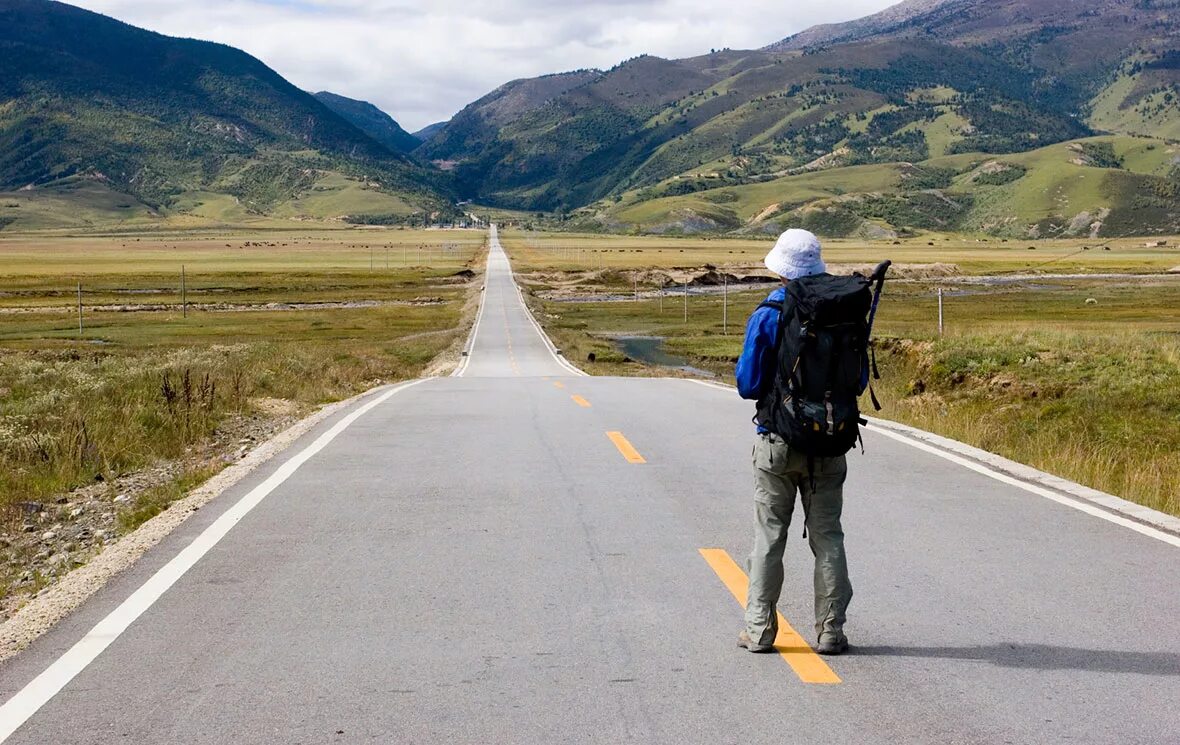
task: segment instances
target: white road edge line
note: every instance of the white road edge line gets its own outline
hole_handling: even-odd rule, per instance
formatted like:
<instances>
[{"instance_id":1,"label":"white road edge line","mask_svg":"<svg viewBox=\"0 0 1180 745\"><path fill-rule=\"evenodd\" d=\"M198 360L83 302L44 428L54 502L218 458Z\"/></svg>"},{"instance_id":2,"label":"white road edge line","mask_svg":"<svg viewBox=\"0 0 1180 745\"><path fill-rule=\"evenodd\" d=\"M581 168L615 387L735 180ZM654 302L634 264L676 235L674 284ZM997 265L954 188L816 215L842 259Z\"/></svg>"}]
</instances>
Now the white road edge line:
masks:
<instances>
[{"instance_id":1,"label":"white road edge line","mask_svg":"<svg viewBox=\"0 0 1180 745\"><path fill-rule=\"evenodd\" d=\"M95 659L228 533L240 521L268 495L359 418L401 391L429 380L423 379L401 384L374 398L343 418L304 449L284 463L264 481L252 489L210 525L186 547L97 624L78 642L0 707L0 744L5 741Z\"/></svg>"},{"instance_id":2,"label":"white road edge line","mask_svg":"<svg viewBox=\"0 0 1180 745\"><path fill-rule=\"evenodd\" d=\"M1006 484L1011 485L1071 508L1129 529L1173 546L1180 547L1180 536L1119 514L1115 510L1124 510L1133 514L1156 513L1149 518L1167 525L1177 521L1173 517L1067 481L1014 462L1011 466L1028 470L1063 484L1100 495L1106 507L1090 503L1096 498L1079 493L1069 496L1001 471L946 449L953 446L976 450L963 443L916 430L947 443L947 447L933 445L891 428L906 426L890 422L886 425L872 420L867 428L872 431L937 456ZM735 389L727 385L686 378L673 378L732 393ZM986 454L997 460L1001 456Z\"/></svg>"},{"instance_id":3,"label":"white road edge line","mask_svg":"<svg viewBox=\"0 0 1180 745\"><path fill-rule=\"evenodd\" d=\"M1006 484L1012 485L1055 502L1124 527L1180 548L1180 536L1176 536L1108 511L1097 506L1059 494L1051 490L995 470L987 466L943 449L915 439L905 434L874 424L869 424L867 428L872 431L937 456Z\"/></svg>"},{"instance_id":4,"label":"white road edge line","mask_svg":"<svg viewBox=\"0 0 1180 745\"><path fill-rule=\"evenodd\" d=\"M516 285L516 290L527 317L534 327L549 352L559 365L573 374L577 376L589 376L589 374L577 367L556 350L558 349L549 338L531 312L524 298L520 287Z\"/></svg>"},{"instance_id":5,"label":"white road edge line","mask_svg":"<svg viewBox=\"0 0 1180 745\"><path fill-rule=\"evenodd\" d=\"M495 243L499 247L509 268L509 275L513 286L517 293L526 316L536 330L547 350L558 364L576 376L588 377L589 374L577 367L562 355L558 351L530 310L525 300L521 289L515 278L515 273L507 253L500 244L497 230L494 236Z\"/></svg>"},{"instance_id":6,"label":"white road edge line","mask_svg":"<svg viewBox=\"0 0 1180 745\"><path fill-rule=\"evenodd\" d=\"M459 365L451 372L451 377L462 377L469 365L473 352L479 329L484 313L487 295L487 285L488 267L486 263L483 279L483 286L481 290L480 302L475 321L464 349L464 353ZM489 244L489 257L490 255L490 242Z\"/></svg>"}]
</instances>

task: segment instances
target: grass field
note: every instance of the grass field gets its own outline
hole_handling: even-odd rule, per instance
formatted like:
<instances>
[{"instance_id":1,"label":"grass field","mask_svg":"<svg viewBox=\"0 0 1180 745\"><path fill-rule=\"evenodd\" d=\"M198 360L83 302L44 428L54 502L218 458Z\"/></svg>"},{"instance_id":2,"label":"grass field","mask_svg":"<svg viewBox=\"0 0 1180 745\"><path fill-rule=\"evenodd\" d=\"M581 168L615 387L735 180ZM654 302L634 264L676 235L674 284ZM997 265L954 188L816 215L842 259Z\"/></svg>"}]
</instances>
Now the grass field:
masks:
<instances>
[{"instance_id":1,"label":"grass field","mask_svg":"<svg viewBox=\"0 0 1180 745\"><path fill-rule=\"evenodd\" d=\"M951 235L934 235L883 241L848 239L825 239L825 259L833 265L874 265L886 257L901 265L947 264L964 274L1031 271L1081 273L1114 272L1159 272L1180 267L1180 239L1130 238L1107 240L1054 239L1050 240L1022 240L988 239ZM772 236L758 239L603 235L502 230L501 241L512 256L516 271L611 269L698 269L708 264L734 271L765 272L760 262L774 240ZM1166 246L1147 248L1147 244L1165 239Z\"/></svg>"},{"instance_id":2,"label":"grass field","mask_svg":"<svg viewBox=\"0 0 1180 745\"><path fill-rule=\"evenodd\" d=\"M0 239L0 308L60 303L67 294L73 302L78 282L82 284L84 304L153 303L179 303L183 267L190 302L303 302L414 297L422 280L467 266L474 246L481 245L483 234L477 231L345 230L304 230L299 231L233 232L181 232L149 235L37 235Z\"/></svg>"},{"instance_id":3,"label":"grass field","mask_svg":"<svg viewBox=\"0 0 1180 745\"><path fill-rule=\"evenodd\" d=\"M1093 279L1038 279L993 286L950 277L933 282L916 280L889 284L878 320L881 415L961 440L1042 469L1174 514L1180 514L1180 279L1158 276L1116 281ZM666 350L694 367L713 371L721 380L732 380L732 366L741 348L745 317L765 297L766 289L730 292L726 327L720 294L689 294L687 323L683 295L673 289L661 301L652 288L641 288L639 301L576 302L554 299L553 288L569 291L570 277L579 281L574 294L612 293L625 296L630 272L679 263L692 266L721 261L730 249L721 241L662 241L687 249L661 255L644 239L644 254L606 252L599 241L601 259L614 271L558 274L536 246L543 241L534 236L532 249L521 239L507 241L518 268L534 267L523 275L539 319L570 359L595 374L649 375L669 372L626 359L615 341L621 335L664 337ZM1023 248L977 247L950 242L948 246L862 246L832 245L828 257L866 265L861 255L904 257L910 263L951 261L975 272L1027 272ZM1145 272L1175 260L1166 252L1143 250L1142 241L1096 255L1079 256L1077 269ZM937 335L937 286L945 288L945 335ZM591 251L595 241L580 238L578 245ZM1050 252L1038 243L1038 258Z\"/></svg>"},{"instance_id":4,"label":"grass field","mask_svg":"<svg viewBox=\"0 0 1180 745\"><path fill-rule=\"evenodd\" d=\"M0 242L0 530L12 534L32 511L51 524L65 519L53 505L66 492L99 481L107 484L162 463L180 463L142 496L118 508L118 528L129 529L160 511L186 487L220 469L224 455L280 411L289 418L381 383L418 376L437 355L462 343L473 305L485 234L477 231L303 231L295 232L4 237ZM35 589L44 577L15 581L28 557L10 548L7 575L0 570L0 585ZM187 308L181 306L180 267L184 266ZM82 332L76 306L78 283L82 284Z\"/></svg>"}]
</instances>

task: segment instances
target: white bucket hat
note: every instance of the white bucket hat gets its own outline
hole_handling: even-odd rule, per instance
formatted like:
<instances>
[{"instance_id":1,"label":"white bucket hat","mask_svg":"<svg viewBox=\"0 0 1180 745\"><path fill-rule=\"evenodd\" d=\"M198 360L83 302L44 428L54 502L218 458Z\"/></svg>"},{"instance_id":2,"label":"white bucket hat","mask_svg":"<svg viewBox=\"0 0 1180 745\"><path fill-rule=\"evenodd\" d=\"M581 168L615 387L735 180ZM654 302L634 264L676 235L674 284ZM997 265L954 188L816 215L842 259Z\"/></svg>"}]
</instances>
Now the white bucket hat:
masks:
<instances>
[{"instance_id":1,"label":"white bucket hat","mask_svg":"<svg viewBox=\"0 0 1180 745\"><path fill-rule=\"evenodd\" d=\"M825 273L826 266L821 257L821 245L817 237L811 232L800 229L789 229L781 234L772 250L768 253L764 261L765 266L773 273L791 280L801 277Z\"/></svg>"}]
</instances>

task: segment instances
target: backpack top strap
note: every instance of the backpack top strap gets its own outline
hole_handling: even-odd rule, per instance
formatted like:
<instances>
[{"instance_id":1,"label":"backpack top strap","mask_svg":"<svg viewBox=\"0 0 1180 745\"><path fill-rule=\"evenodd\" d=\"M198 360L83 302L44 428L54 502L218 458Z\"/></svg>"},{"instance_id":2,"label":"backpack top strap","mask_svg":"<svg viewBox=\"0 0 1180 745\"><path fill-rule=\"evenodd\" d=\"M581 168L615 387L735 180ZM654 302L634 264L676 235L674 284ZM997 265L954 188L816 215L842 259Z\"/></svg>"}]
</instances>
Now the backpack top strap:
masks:
<instances>
[{"instance_id":1,"label":"backpack top strap","mask_svg":"<svg viewBox=\"0 0 1180 745\"><path fill-rule=\"evenodd\" d=\"M759 304L756 309L769 308L781 312L785 306L782 302L770 300L766 300Z\"/></svg>"}]
</instances>

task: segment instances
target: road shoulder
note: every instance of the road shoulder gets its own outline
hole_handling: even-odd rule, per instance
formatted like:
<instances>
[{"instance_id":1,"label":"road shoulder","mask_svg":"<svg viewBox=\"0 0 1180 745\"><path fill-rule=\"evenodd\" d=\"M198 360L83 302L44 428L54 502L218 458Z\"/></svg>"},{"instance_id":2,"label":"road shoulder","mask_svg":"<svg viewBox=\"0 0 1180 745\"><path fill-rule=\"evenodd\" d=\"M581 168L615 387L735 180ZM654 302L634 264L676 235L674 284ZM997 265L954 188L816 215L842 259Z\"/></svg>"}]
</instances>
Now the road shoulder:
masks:
<instances>
[{"instance_id":1,"label":"road shoulder","mask_svg":"<svg viewBox=\"0 0 1180 745\"><path fill-rule=\"evenodd\" d=\"M959 441L896 422L867 416L870 428L912 446L964 459L978 464L978 470L994 477L1009 479L1042 496L1075 503L1080 510L1089 512L1088 507L1143 527L1140 531L1180 546L1180 518L1175 517L1014 461ZM667 378L682 380L728 392L736 392L733 387L715 382L681 378Z\"/></svg>"}]
</instances>

